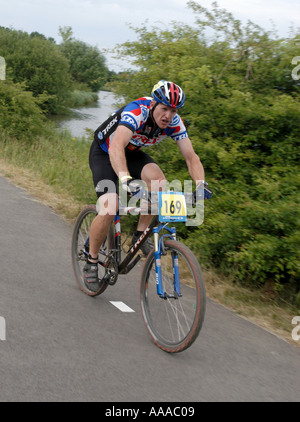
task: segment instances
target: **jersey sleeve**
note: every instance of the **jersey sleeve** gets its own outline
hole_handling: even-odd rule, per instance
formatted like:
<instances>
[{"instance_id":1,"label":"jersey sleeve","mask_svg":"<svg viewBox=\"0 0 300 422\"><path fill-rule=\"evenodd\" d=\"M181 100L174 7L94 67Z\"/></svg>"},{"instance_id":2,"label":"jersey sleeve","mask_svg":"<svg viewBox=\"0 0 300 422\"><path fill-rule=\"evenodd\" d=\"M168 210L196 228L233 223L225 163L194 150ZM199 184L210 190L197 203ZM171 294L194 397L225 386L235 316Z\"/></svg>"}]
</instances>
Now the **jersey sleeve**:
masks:
<instances>
[{"instance_id":1,"label":"jersey sleeve","mask_svg":"<svg viewBox=\"0 0 300 422\"><path fill-rule=\"evenodd\" d=\"M143 98L129 103L123 110L121 118L118 125L123 125L135 132L145 123L148 117L148 108L143 100L148 100Z\"/></svg>"}]
</instances>

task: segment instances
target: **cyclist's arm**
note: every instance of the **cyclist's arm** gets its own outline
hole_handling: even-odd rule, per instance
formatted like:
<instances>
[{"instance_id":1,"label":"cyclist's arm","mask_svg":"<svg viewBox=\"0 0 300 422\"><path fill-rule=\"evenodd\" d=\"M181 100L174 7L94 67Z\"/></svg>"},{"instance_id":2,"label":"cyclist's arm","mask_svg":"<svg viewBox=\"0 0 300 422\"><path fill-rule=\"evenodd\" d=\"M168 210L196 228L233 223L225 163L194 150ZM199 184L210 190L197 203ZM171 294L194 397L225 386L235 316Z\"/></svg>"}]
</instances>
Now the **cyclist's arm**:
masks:
<instances>
[{"instance_id":1,"label":"cyclist's arm","mask_svg":"<svg viewBox=\"0 0 300 422\"><path fill-rule=\"evenodd\" d=\"M112 167L117 175L121 179L122 176L126 175L130 175L127 165L125 154L125 149L127 145L128 145L133 133L127 126L120 125L116 130L109 149L109 155Z\"/></svg>"},{"instance_id":2,"label":"cyclist's arm","mask_svg":"<svg viewBox=\"0 0 300 422\"><path fill-rule=\"evenodd\" d=\"M199 157L198 156L195 152L191 142L189 138L187 137L176 142L187 164L188 169L190 174L192 178L196 184L201 180L205 180L205 174L204 169Z\"/></svg>"}]
</instances>

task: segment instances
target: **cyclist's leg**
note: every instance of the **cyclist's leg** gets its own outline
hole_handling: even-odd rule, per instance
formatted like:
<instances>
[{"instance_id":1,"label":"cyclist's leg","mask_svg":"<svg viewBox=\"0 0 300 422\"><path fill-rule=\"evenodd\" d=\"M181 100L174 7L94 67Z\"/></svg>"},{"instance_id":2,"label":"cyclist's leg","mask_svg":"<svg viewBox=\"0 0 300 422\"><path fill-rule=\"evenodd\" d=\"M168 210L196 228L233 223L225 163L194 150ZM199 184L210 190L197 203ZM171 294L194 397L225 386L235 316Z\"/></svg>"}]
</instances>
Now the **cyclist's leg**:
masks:
<instances>
[{"instance_id":1,"label":"cyclist's leg","mask_svg":"<svg viewBox=\"0 0 300 422\"><path fill-rule=\"evenodd\" d=\"M98 252L100 247L104 241L107 235L110 225L113 220L118 208L118 195L113 193L107 193L99 197L97 205L98 214L93 221L90 228L90 260L95 257L94 261L96 262L98 257Z\"/></svg>"},{"instance_id":2,"label":"cyclist's leg","mask_svg":"<svg viewBox=\"0 0 300 422\"><path fill-rule=\"evenodd\" d=\"M117 176L112 168L108 154L102 150L96 141L94 141L91 146L89 158L89 162L93 177L95 189L98 199L98 214L91 225L90 232L90 258L91 262L96 262L98 257L98 251L108 232L110 224L114 217L118 208L118 200L116 184L117 180Z\"/></svg>"},{"instance_id":3,"label":"cyclist's leg","mask_svg":"<svg viewBox=\"0 0 300 422\"><path fill-rule=\"evenodd\" d=\"M127 162L129 171L132 176L136 178L144 181L147 185L149 191L151 191L153 186L152 185L154 180L157 185L163 186L165 182L165 177L162 171L152 158L142 151L138 151L127 154ZM132 238L132 244L135 244L140 237L142 233L150 224L154 216L150 214L140 214L140 215L136 230ZM143 254L147 256L150 253L154 246L150 238L148 238L143 244L141 248Z\"/></svg>"},{"instance_id":4,"label":"cyclist's leg","mask_svg":"<svg viewBox=\"0 0 300 422\"><path fill-rule=\"evenodd\" d=\"M110 225L115 215L118 208L118 198L116 186L117 177L111 166L108 154L103 151L95 141L91 146L89 160L90 166L93 176L94 185L98 199L98 214L93 221L90 228L89 241L89 257L83 270L85 283L88 288L92 291L97 291L100 287L100 282L98 278L98 252L108 233Z\"/></svg>"},{"instance_id":5,"label":"cyclist's leg","mask_svg":"<svg viewBox=\"0 0 300 422\"><path fill-rule=\"evenodd\" d=\"M165 178L164 174L160 168L156 163L152 157L140 150L138 151L126 151L126 156L128 168L130 173L134 178L142 180L146 183L150 192L153 182L163 188L165 182ZM153 217L152 215L141 214L139 220L137 228L138 231L144 231L149 225Z\"/></svg>"},{"instance_id":6,"label":"cyclist's leg","mask_svg":"<svg viewBox=\"0 0 300 422\"><path fill-rule=\"evenodd\" d=\"M147 163L143 168L141 172L141 179L146 182L149 190L151 190L152 189L154 184L160 189L164 190L163 189L165 185L166 181L164 173L156 163Z\"/></svg>"},{"instance_id":7,"label":"cyclist's leg","mask_svg":"<svg viewBox=\"0 0 300 422\"><path fill-rule=\"evenodd\" d=\"M156 186L162 190L165 185L166 180L164 174L160 168L156 163L147 163L143 168L141 172L141 180L145 181L150 192L154 188L156 191ZM152 220L153 216L151 215L141 215L138 223L137 230L144 231L148 227Z\"/></svg>"}]
</instances>

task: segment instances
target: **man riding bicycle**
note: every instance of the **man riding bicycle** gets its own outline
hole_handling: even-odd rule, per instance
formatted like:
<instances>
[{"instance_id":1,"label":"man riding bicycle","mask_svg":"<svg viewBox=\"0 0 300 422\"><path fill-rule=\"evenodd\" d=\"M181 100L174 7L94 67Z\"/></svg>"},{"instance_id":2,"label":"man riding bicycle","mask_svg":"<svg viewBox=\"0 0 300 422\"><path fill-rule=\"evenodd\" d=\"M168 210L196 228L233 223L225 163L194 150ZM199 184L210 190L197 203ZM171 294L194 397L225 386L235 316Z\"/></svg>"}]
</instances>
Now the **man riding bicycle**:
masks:
<instances>
[{"instance_id":1,"label":"man riding bicycle","mask_svg":"<svg viewBox=\"0 0 300 422\"><path fill-rule=\"evenodd\" d=\"M176 111L184 106L185 94L179 86L172 82L161 80L154 86L150 97L143 97L133 101L115 113L96 130L94 140L91 146L89 161L95 188L98 198L100 210L105 210L105 212L100 212L93 221L90 229L89 250L89 256L84 269L85 284L92 291L99 290L98 269L98 252L107 235L111 223L118 209L118 181L120 181L122 188L128 192L135 193L137 186L133 179L141 180L145 182L149 190L151 190L151 182L155 180L161 187L166 180L163 172L151 157L141 150L142 147L151 146L161 141L165 138L170 137L176 142L186 162L191 177L197 185L205 182L203 166L190 141L184 123ZM132 245L136 242L141 234L148 226L152 219L152 215L140 215L136 231L132 239ZM153 246L149 239L142 245L142 252L147 256Z\"/></svg>"}]
</instances>

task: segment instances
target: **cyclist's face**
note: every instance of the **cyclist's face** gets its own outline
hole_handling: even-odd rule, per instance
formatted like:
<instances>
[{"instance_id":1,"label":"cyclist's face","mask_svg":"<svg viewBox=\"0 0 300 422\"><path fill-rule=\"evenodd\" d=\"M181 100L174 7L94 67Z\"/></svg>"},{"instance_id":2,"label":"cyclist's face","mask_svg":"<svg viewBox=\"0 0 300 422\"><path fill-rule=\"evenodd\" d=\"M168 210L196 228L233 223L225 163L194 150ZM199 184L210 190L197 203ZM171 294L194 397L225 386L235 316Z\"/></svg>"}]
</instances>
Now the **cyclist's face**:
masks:
<instances>
[{"instance_id":1,"label":"cyclist's face","mask_svg":"<svg viewBox=\"0 0 300 422\"><path fill-rule=\"evenodd\" d=\"M161 103L158 103L156 107L154 108L153 117L156 123L159 128L164 129L168 127L172 120L175 116L177 112L177 110ZM153 105L154 106L155 102Z\"/></svg>"}]
</instances>

